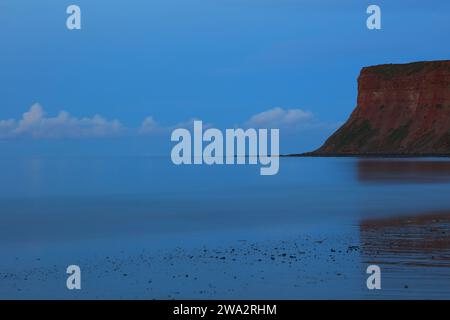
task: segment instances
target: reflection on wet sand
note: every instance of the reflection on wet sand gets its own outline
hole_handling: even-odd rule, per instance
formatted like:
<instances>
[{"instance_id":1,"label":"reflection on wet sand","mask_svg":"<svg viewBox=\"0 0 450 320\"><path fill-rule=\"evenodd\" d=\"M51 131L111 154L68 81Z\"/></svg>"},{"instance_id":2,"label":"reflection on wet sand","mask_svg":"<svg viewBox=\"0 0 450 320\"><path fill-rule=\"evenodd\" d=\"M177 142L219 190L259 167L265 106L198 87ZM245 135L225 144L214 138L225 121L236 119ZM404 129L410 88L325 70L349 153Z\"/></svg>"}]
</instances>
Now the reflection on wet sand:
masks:
<instances>
[{"instance_id":1,"label":"reflection on wet sand","mask_svg":"<svg viewBox=\"0 0 450 320\"><path fill-rule=\"evenodd\" d=\"M360 235L363 264L378 264L382 269L382 277L384 293L405 295L408 291L412 296L436 298L443 294L448 296L450 292L450 212L433 213L414 216L374 220L365 220L360 223Z\"/></svg>"},{"instance_id":2,"label":"reflection on wet sand","mask_svg":"<svg viewBox=\"0 0 450 320\"><path fill-rule=\"evenodd\" d=\"M364 182L401 182L424 183L428 183L432 182L437 183L450 181L450 162L443 160L413 160L405 159L401 160L397 159L384 159L380 160L376 159L359 159L357 163L357 176L359 181Z\"/></svg>"}]
</instances>

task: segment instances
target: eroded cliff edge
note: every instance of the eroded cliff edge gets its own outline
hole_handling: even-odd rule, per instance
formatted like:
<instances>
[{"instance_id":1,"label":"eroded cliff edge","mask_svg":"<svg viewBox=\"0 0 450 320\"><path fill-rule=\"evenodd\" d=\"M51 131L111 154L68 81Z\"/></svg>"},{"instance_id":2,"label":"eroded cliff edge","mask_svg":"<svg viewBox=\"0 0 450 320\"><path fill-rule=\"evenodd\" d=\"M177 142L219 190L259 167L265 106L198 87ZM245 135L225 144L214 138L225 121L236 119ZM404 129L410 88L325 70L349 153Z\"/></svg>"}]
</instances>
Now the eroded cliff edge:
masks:
<instances>
[{"instance_id":1,"label":"eroded cliff edge","mask_svg":"<svg viewBox=\"0 0 450 320\"><path fill-rule=\"evenodd\" d=\"M346 123L331 136L326 141L319 149L306 155L412 155L450 155L450 60L444 61L418 62L406 64L390 64L367 67L362 69L358 79L358 91L357 106Z\"/></svg>"}]
</instances>

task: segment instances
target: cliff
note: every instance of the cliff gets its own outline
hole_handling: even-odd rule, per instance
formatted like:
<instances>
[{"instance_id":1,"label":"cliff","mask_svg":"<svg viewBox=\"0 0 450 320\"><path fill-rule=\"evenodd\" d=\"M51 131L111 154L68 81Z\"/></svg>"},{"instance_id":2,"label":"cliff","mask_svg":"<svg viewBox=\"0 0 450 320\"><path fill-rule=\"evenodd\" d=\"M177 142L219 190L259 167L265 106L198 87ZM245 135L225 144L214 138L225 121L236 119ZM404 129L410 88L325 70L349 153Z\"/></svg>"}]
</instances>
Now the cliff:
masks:
<instances>
[{"instance_id":1,"label":"cliff","mask_svg":"<svg viewBox=\"0 0 450 320\"><path fill-rule=\"evenodd\" d=\"M390 155L450 155L450 61L419 62L406 64L390 64L367 67L363 68L358 79L358 92L357 105L347 122L330 137L326 141L323 146L308 155L375 155L379 154Z\"/></svg>"}]
</instances>

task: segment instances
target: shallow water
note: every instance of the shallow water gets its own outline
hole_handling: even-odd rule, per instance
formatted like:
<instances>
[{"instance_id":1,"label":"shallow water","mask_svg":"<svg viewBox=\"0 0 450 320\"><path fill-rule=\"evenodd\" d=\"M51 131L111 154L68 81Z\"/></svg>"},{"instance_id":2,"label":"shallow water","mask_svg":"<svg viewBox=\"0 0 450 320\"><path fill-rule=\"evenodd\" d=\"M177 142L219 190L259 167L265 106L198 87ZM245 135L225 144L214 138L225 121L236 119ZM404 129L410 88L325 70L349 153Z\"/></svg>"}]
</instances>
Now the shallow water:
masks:
<instances>
[{"instance_id":1,"label":"shallow water","mask_svg":"<svg viewBox=\"0 0 450 320\"><path fill-rule=\"evenodd\" d=\"M281 158L279 175L259 176L259 166L175 166L165 157L89 158L85 157L9 158L0 158L1 171L0 176L0 283L0 297L54 297L71 298L65 287L65 265L76 264L84 265L84 279L103 279L99 287L82 290L77 297L194 298L417 298L450 298L450 242L449 238L450 202L450 161L438 159ZM370 291L365 287L366 276L365 269L369 264L379 264L382 271L382 290ZM185 268L200 274L194 282L191 276L181 281L176 276L185 273ZM203 249L224 252L223 261L217 261L216 255L202 255ZM120 261L121 271L115 274L106 257ZM254 275L257 271L265 273L256 281ZM146 256L155 260L147 267ZM285 243L285 251L280 250L279 241ZM234 275L229 280L224 274Z\"/></svg>"}]
</instances>

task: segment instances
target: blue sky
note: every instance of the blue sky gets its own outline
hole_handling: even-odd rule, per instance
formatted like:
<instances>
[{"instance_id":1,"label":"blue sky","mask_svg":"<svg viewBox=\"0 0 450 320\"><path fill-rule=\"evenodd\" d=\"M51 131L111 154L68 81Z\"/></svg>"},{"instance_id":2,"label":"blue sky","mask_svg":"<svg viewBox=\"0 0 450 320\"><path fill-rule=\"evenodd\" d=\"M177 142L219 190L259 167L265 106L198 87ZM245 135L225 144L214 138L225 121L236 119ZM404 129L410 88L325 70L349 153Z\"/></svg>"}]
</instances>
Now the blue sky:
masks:
<instances>
[{"instance_id":1,"label":"blue sky","mask_svg":"<svg viewBox=\"0 0 450 320\"><path fill-rule=\"evenodd\" d=\"M419 1L243 0L139 0L121 1L91 0L53 1L0 0L0 121L15 120L16 128L22 116L36 103L40 104L44 119L59 123L56 127L90 125L97 113L109 129L115 119L125 130L97 135L66 134L59 138L44 135L26 136L11 136L0 138L0 146L5 154L70 154L103 152L109 154L165 154L172 146L166 134L139 134L139 129L145 119L153 119L159 128L170 128L197 118L221 128L243 125L260 113L276 117L277 123L290 123L286 128L280 127L282 152L305 151L316 146L346 119L355 106L357 76L362 66L386 63L401 63L422 60L450 59L450 2L442 0ZM382 30L372 32L366 28L366 9L369 4L378 4L382 10ZM80 5L82 12L82 31L69 31L66 27L66 7L71 4ZM287 120L293 113L306 112L307 117L298 116L294 126ZM66 120L55 120L63 109L68 113Z\"/></svg>"}]
</instances>

